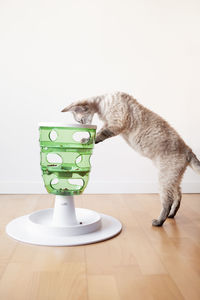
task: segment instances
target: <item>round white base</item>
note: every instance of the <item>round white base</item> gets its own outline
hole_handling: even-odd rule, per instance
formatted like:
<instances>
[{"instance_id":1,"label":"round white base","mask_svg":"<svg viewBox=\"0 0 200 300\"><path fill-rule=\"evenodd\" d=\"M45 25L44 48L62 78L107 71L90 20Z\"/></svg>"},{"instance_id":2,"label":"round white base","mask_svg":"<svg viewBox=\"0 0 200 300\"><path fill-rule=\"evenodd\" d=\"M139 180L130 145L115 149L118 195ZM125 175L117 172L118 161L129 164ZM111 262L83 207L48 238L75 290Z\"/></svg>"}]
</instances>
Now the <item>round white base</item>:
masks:
<instances>
[{"instance_id":1,"label":"round white base","mask_svg":"<svg viewBox=\"0 0 200 300\"><path fill-rule=\"evenodd\" d=\"M81 245L99 242L113 237L121 231L122 227L121 223L116 219L110 216L98 213L94 211L86 209L78 208L75 209L76 214L77 224L70 226L57 226L53 225L53 208L42 210L15 219L8 224L6 228L7 234L13 238L22 242L40 245L51 246L70 246Z\"/></svg>"}]
</instances>

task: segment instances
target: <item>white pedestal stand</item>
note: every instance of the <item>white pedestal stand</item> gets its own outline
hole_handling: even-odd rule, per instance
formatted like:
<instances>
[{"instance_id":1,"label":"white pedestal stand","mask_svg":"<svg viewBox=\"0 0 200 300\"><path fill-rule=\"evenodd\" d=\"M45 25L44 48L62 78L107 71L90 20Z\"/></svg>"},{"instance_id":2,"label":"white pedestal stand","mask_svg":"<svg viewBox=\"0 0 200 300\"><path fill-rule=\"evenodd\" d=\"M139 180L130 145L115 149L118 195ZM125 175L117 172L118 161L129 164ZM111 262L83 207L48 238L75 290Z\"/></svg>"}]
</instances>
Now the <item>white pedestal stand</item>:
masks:
<instances>
[{"instance_id":1,"label":"white pedestal stand","mask_svg":"<svg viewBox=\"0 0 200 300\"><path fill-rule=\"evenodd\" d=\"M43 210L36 211L31 214L16 218L7 225L6 230L7 234L17 240L28 243L40 245L53 246L68 246L89 244L105 240L115 236L121 231L122 227L121 223L116 219L110 216L102 214L98 214L97 212L91 210L80 208L75 208L73 196L56 196L55 203L55 207Z\"/></svg>"}]
</instances>

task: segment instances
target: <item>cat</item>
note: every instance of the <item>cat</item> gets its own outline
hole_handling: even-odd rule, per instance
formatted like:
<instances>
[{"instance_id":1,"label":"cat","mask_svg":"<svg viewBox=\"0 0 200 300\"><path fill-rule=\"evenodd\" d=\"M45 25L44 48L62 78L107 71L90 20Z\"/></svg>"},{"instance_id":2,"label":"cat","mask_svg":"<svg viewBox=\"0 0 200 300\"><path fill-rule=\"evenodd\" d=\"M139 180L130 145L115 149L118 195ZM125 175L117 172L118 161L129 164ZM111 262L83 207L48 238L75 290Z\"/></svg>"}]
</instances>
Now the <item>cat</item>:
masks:
<instances>
[{"instance_id":1,"label":"cat","mask_svg":"<svg viewBox=\"0 0 200 300\"><path fill-rule=\"evenodd\" d=\"M82 124L91 124L94 114L97 113L100 119L105 123L97 134L95 143L103 142L106 139L120 134L131 147L142 155L151 159L158 169L159 173L160 199L162 206L161 212L158 218L152 221L152 226L162 226L167 218L174 218L180 206L182 195L180 185L182 177L189 164L196 172L200 173L200 162L196 156L179 135L165 120L155 113L143 106L130 95L122 92L115 92L115 93L89 98L84 100L75 102L63 109L62 112L72 112L76 121Z\"/></svg>"}]
</instances>

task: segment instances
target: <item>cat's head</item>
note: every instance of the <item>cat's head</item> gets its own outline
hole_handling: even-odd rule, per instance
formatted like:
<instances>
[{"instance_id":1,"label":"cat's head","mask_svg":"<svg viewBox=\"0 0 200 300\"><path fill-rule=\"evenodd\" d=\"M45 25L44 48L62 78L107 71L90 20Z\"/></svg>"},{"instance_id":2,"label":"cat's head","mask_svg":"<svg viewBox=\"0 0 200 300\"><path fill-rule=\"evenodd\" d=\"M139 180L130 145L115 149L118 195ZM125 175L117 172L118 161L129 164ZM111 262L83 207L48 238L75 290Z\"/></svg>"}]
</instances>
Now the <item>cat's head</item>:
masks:
<instances>
[{"instance_id":1,"label":"cat's head","mask_svg":"<svg viewBox=\"0 0 200 300\"><path fill-rule=\"evenodd\" d=\"M75 102L66 107L61 111L63 112L67 112L69 111L73 113L74 119L78 122L82 124L91 124L94 114L96 111L95 107L93 103L88 101L78 101L80 102Z\"/></svg>"}]
</instances>

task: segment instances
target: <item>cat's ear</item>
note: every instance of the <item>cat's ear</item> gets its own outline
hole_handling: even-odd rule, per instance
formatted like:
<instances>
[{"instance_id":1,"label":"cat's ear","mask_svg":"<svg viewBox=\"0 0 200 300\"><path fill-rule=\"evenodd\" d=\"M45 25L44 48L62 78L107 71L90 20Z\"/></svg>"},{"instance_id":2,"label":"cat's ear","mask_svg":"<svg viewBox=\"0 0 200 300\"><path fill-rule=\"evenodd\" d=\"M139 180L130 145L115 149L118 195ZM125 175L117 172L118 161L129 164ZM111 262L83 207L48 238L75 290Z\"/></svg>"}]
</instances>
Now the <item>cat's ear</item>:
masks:
<instances>
[{"instance_id":1,"label":"cat's ear","mask_svg":"<svg viewBox=\"0 0 200 300\"><path fill-rule=\"evenodd\" d=\"M75 111L75 109L76 105L72 104L70 104L70 105L64 108L61 112Z\"/></svg>"},{"instance_id":2,"label":"cat's ear","mask_svg":"<svg viewBox=\"0 0 200 300\"><path fill-rule=\"evenodd\" d=\"M89 106L87 105L76 104L72 104L64 108L61 112L65 112L69 111L77 113L81 113L85 112L89 110Z\"/></svg>"}]
</instances>

